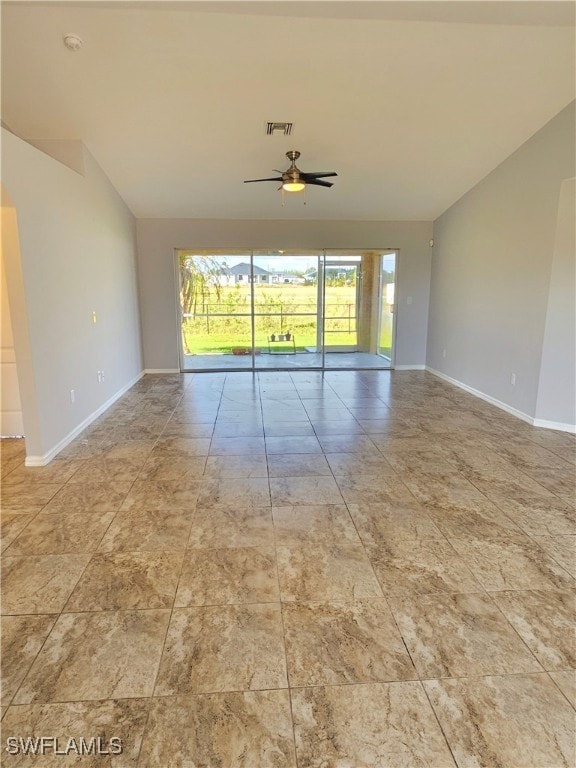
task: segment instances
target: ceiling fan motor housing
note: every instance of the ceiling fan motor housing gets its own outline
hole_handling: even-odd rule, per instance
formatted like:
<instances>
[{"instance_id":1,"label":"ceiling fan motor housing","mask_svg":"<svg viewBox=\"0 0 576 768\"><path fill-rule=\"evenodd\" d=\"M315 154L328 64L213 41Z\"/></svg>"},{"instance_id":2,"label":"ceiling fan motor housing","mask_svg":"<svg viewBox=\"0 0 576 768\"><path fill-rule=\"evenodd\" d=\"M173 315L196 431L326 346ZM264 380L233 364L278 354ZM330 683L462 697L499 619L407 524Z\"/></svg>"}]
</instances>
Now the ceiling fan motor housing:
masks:
<instances>
[{"instance_id":1,"label":"ceiling fan motor housing","mask_svg":"<svg viewBox=\"0 0 576 768\"><path fill-rule=\"evenodd\" d=\"M290 168L285 171L282 175L284 182L291 182L296 183L301 180L301 174L300 170L296 167L295 163L301 153L296 150L291 150L286 153L287 158L291 160L291 164Z\"/></svg>"}]
</instances>

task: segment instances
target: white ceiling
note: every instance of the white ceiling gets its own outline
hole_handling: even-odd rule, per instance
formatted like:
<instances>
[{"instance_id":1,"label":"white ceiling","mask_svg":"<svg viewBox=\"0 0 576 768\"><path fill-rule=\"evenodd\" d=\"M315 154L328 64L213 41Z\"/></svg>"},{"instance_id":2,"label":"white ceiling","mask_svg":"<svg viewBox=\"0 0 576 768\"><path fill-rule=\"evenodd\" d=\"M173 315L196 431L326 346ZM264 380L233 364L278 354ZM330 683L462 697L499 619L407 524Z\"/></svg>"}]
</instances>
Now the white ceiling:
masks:
<instances>
[{"instance_id":1,"label":"white ceiling","mask_svg":"<svg viewBox=\"0 0 576 768\"><path fill-rule=\"evenodd\" d=\"M241 2L182 2L116 2L2 3L2 80L3 120L16 134L29 139L82 139L137 217L371 219L434 219L574 99L574 4L570 2ZM309 188L305 194L287 196L284 208L275 182L245 185L243 179L265 177L289 165L283 153L292 148L301 150L301 170L337 170L334 188ZM295 122L292 137L264 135L267 120ZM82 36L85 46L75 54L63 47L62 36L70 31Z\"/></svg>"}]
</instances>

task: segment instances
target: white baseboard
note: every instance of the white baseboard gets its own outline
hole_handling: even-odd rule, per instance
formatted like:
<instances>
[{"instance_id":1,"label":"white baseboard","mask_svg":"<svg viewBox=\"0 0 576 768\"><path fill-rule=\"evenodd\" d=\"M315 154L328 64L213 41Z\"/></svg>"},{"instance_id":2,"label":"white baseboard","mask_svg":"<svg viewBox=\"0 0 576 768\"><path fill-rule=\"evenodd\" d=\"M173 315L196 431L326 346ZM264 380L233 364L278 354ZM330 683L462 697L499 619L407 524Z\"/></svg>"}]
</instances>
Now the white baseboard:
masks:
<instances>
[{"instance_id":1,"label":"white baseboard","mask_svg":"<svg viewBox=\"0 0 576 768\"><path fill-rule=\"evenodd\" d=\"M540 427L553 430L568 432L576 435L576 425L562 422L557 422L541 419L534 419L532 424L536 427Z\"/></svg>"},{"instance_id":2,"label":"white baseboard","mask_svg":"<svg viewBox=\"0 0 576 768\"><path fill-rule=\"evenodd\" d=\"M576 433L576 425L567 423L555 422L541 419L537 419L506 404L445 374L426 365L426 370L432 374L475 396L528 423L533 426L554 430Z\"/></svg>"},{"instance_id":3,"label":"white baseboard","mask_svg":"<svg viewBox=\"0 0 576 768\"><path fill-rule=\"evenodd\" d=\"M143 374L179 374L181 370L177 369L145 369Z\"/></svg>"},{"instance_id":4,"label":"white baseboard","mask_svg":"<svg viewBox=\"0 0 576 768\"><path fill-rule=\"evenodd\" d=\"M534 424L534 419L527 414L472 387L426 365L426 370L436 376L473 395L483 400L532 425Z\"/></svg>"},{"instance_id":5,"label":"white baseboard","mask_svg":"<svg viewBox=\"0 0 576 768\"><path fill-rule=\"evenodd\" d=\"M392 370L401 371L406 371L413 370L417 371L426 370L426 365L394 365Z\"/></svg>"},{"instance_id":6,"label":"white baseboard","mask_svg":"<svg viewBox=\"0 0 576 768\"><path fill-rule=\"evenodd\" d=\"M38 467L46 465L61 451L97 418L103 413L140 380L145 373L143 370L139 375L123 387L96 410L85 419L44 455L27 455L25 461L25 466L30 467Z\"/></svg>"}]
</instances>

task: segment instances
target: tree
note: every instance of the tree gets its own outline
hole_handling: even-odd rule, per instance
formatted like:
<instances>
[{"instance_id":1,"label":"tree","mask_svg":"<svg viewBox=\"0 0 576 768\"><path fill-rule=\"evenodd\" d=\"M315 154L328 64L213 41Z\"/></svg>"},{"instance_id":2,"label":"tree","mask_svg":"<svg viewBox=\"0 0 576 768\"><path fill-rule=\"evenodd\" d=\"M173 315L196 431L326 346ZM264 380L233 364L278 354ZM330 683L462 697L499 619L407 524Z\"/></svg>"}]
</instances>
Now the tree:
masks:
<instances>
[{"instance_id":1,"label":"tree","mask_svg":"<svg viewBox=\"0 0 576 768\"><path fill-rule=\"evenodd\" d=\"M217 302L221 302L222 292L221 280L227 268L227 264L216 257L208 255L191 255L183 253L180 257L180 267L181 279L180 283L181 303L183 314L196 316L198 312L205 314L207 310L207 306L213 292L216 298Z\"/></svg>"},{"instance_id":2,"label":"tree","mask_svg":"<svg viewBox=\"0 0 576 768\"><path fill-rule=\"evenodd\" d=\"M198 314L206 315L207 331L210 332L208 320L209 303L213 292L217 302L221 302L222 292L221 280L227 268L226 262L216 257L208 255L192 255L183 251L180 255L180 296L183 318L183 324L189 324L191 317L194 322ZM187 334L183 333L186 348L184 354L190 354L187 341Z\"/></svg>"}]
</instances>

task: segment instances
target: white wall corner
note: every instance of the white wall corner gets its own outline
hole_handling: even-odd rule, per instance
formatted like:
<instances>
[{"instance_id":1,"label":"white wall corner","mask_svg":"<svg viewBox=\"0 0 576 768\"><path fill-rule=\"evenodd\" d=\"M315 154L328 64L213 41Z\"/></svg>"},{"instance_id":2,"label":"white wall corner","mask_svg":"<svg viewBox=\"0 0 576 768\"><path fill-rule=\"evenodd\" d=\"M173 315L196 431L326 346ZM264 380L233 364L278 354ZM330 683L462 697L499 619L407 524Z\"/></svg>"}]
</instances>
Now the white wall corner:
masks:
<instances>
[{"instance_id":1,"label":"white wall corner","mask_svg":"<svg viewBox=\"0 0 576 768\"><path fill-rule=\"evenodd\" d=\"M576 420L576 219L576 181L572 178L563 181L560 187L555 237L548 294L548 299L535 413L535 417L538 422L553 424L573 424ZM553 429L562 429L562 427L549 427Z\"/></svg>"}]
</instances>

